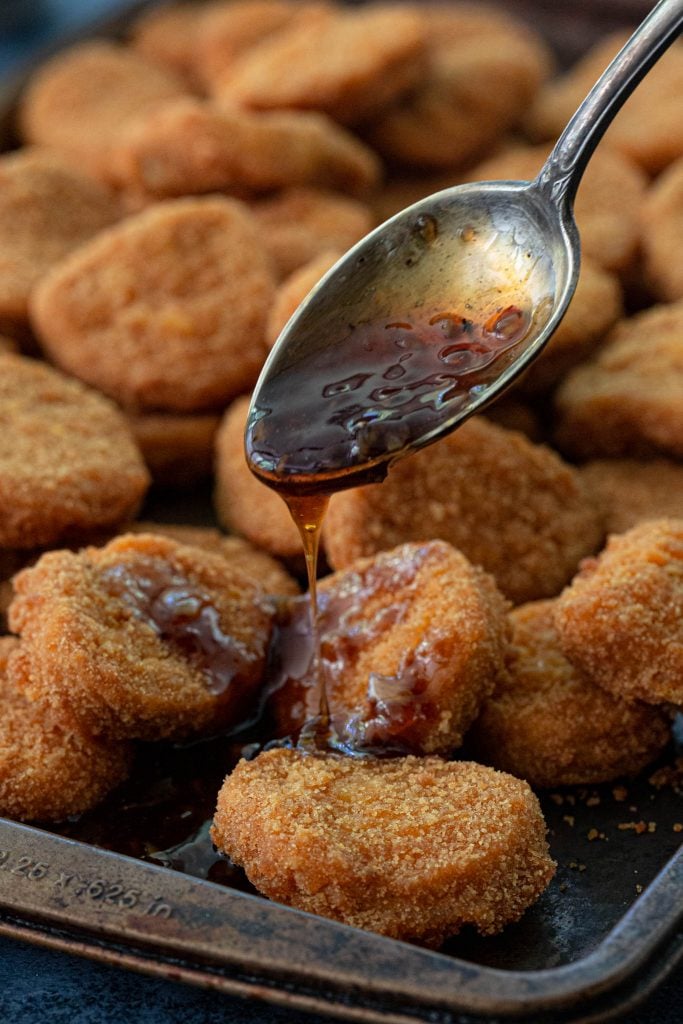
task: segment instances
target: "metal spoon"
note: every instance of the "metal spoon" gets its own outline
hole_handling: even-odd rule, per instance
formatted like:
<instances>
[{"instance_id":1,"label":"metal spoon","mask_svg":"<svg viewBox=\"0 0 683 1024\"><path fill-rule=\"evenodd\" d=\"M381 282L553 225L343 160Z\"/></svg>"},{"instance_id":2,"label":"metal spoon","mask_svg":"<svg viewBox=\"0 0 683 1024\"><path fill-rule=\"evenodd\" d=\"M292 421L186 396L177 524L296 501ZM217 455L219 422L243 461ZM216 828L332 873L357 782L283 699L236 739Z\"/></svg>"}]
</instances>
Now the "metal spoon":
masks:
<instances>
[{"instance_id":1,"label":"metal spoon","mask_svg":"<svg viewBox=\"0 0 683 1024\"><path fill-rule=\"evenodd\" d=\"M287 324L264 367L253 396L246 432L247 459L254 472L277 489L295 494L328 491L382 479L392 461L442 437L498 396L539 354L562 319L577 285L581 245L573 214L573 199L589 158L611 121L645 74L677 36L683 25L683 0L660 0L598 81L567 126L536 180L475 183L449 189L420 201L386 222L349 251L317 285Z\"/></svg>"}]
</instances>

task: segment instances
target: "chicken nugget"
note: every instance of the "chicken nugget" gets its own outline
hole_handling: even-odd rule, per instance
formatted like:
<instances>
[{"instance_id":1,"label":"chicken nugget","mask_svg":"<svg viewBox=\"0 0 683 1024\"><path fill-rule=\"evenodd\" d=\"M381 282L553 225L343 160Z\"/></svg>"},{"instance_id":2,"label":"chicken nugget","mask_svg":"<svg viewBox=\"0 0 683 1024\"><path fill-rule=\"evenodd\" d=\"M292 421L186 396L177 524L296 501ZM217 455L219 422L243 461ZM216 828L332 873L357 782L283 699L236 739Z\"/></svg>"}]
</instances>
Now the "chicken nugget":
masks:
<instances>
[{"instance_id":1,"label":"chicken nugget","mask_svg":"<svg viewBox=\"0 0 683 1024\"><path fill-rule=\"evenodd\" d=\"M586 560L578 574L556 601L554 620L562 649L571 662L594 681L616 696L656 704L683 706L683 519L670 518L646 521L621 534L610 537L606 548L597 558Z\"/></svg>"},{"instance_id":2,"label":"chicken nugget","mask_svg":"<svg viewBox=\"0 0 683 1024\"><path fill-rule=\"evenodd\" d=\"M196 546L224 557L230 564L256 581L267 594L294 596L300 594L300 587L279 561L242 538L225 535L215 528L151 522L139 522L131 525L130 532L139 533L150 533L173 539L184 545Z\"/></svg>"},{"instance_id":3,"label":"chicken nugget","mask_svg":"<svg viewBox=\"0 0 683 1024\"><path fill-rule=\"evenodd\" d=\"M109 401L44 364L13 354L0 352L0 548L26 549L67 541L99 529L115 528L134 516L148 486L149 476L123 416Z\"/></svg>"},{"instance_id":4,"label":"chicken nugget","mask_svg":"<svg viewBox=\"0 0 683 1024\"><path fill-rule=\"evenodd\" d=\"M269 346L273 345L292 315L317 283L342 255L341 251L332 249L324 252L307 262L283 281L276 293L268 318L266 329L266 340Z\"/></svg>"},{"instance_id":5,"label":"chicken nugget","mask_svg":"<svg viewBox=\"0 0 683 1024\"><path fill-rule=\"evenodd\" d=\"M549 76L554 63L548 48L532 29L499 11L467 5L426 5L416 8L423 17L428 36L428 66L412 90L400 98L367 127L367 138L388 158L411 166L429 169L461 168L496 146L500 137L518 124L543 80Z\"/></svg>"},{"instance_id":6,"label":"chicken nugget","mask_svg":"<svg viewBox=\"0 0 683 1024\"><path fill-rule=\"evenodd\" d=\"M0 641L0 699L3 705L0 720L0 814L20 820L63 820L68 816L81 813L93 807L127 777L132 761L132 748L129 744L92 737L73 724L59 721L41 704L28 700L21 686L7 675L8 659L12 657L17 675L23 671L23 653L18 639L4 636Z\"/></svg>"},{"instance_id":7,"label":"chicken nugget","mask_svg":"<svg viewBox=\"0 0 683 1024\"><path fill-rule=\"evenodd\" d=\"M531 443L527 438L477 416L427 449L396 462L383 483L341 492L332 497L323 532L327 557L333 569L345 569L351 562L408 541L441 538L460 550L468 559L492 574L503 593L515 603L556 595L572 575L580 559L596 550L604 536L599 515L587 494L578 473L549 448Z\"/></svg>"},{"instance_id":8,"label":"chicken nugget","mask_svg":"<svg viewBox=\"0 0 683 1024\"><path fill-rule=\"evenodd\" d=\"M202 76L197 57L200 37L205 21L216 12L222 12L227 5L221 0L213 2L191 2L165 3L144 13L134 21L130 35L130 46L147 60L163 66L194 91L201 91Z\"/></svg>"},{"instance_id":9,"label":"chicken nugget","mask_svg":"<svg viewBox=\"0 0 683 1024\"><path fill-rule=\"evenodd\" d=\"M353 750L392 749L414 754L448 754L457 748L502 668L507 627L506 604L491 578L444 541L434 541L423 544L407 544L353 564L348 570L323 578L318 587L317 633L320 645L317 665L309 623L310 603L307 597L290 602L281 623L280 666L269 687L269 707L279 736L294 734L317 715L320 701L318 676L324 681L336 742ZM307 637L307 657L302 651Z\"/></svg>"},{"instance_id":10,"label":"chicken nugget","mask_svg":"<svg viewBox=\"0 0 683 1024\"><path fill-rule=\"evenodd\" d=\"M227 529L243 536L253 544L276 557L303 563L303 552L300 534L282 498L253 475L247 464L244 449L244 434L250 401L247 396L234 401L225 414L216 437L216 486L214 499L218 521Z\"/></svg>"},{"instance_id":11,"label":"chicken nugget","mask_svg":"<svg viewBox=\"0 0 683 1024\"><path fill-rule=\"evenodd\" d=\"M266 317L275 290L271 264L259 237L259 229L248 209L234 199L215 197L162 202L106 231L70 255L43 278L32 297L32 321L46 351L56 363L133 410L195 412L218 408L255 383L267 351L264 335Z\"/></svg>"},{"instance_id":12,"label":"chicken nugget","mask_svg":"<svg viewBox=\"0 0 683 1024\"><path fill-rule=\"evenodd\" d=\"M9 610L10 629L22 635L24 685L28 696L72 717L91 733L148 740L178 738L234 726L250 708L263 676L273 613L261 589L249 576L227 565L224 557L159 536L133 534L118 537L102 548L49 552L14 578L16 596Z\"/></svg>"},{"instance_id":13,"label":"chicken nugget","mask_svg":"<svg viewBox=\"0 0 683 1024\"><path fill-rule=\"evenodd\" d=\"M621 153L602 145L593 156L577 193L575 215L581 236L582 250L594 263L608 271L625 274L632 270L640 239L640 209L645 197L647 180L642 171ZM536 177L551 149L546 144L534 146L514 146L470 170L471 180L531 180ZM593 316L599 313L599 303L590 307ZM616 303L614 297L608 300L608 309L614 309Z\"/></svg>"},{"instance_id":14,"label":"chicken nugget","mask_svg":"<svg viewBox=\"0 0 683 1024\"><path fill-rule=\"evenodd\" d=\"M502 427L522 433L532 441L538 442L543 440L543 432L537 411L519 400L506 395L486 408L485 417Z\"/></svg>"},{"instance_id":15,"label":"chicken nugget","mask_svg":"<svg viewBox=\"0 0 683 1024\"><path fill-rule=\"evenodd\" d=\"M212 91L220 103L243 105L255 109L311 109L323 111L342 123L355 124L382 109L418 81L424 66L425 42L422 20L418 13L400 5L384 5L361 10L322 9L305 19L266 38L235 59Z\"/></svg>"},{"instance_id":16,"label":"chicken nugget","mask_svg":"<svg viewBox=\"0 0 683 1024\"><path fill-rule=\"evenodd\" d=\"M556 868L548 853L545 824L537 799L525 782L477 764L410 757L386 760L364 760L278 749L239 763L220 790L212 833L213 842L245 870L252 883L268 897L291 906L396 938L436 947L467 923L489 936L519 918L549 884Z\"/></svg>"},{"instance_id":17,"label":"chicken nugget","mask_svg":"<svg viewBox=\"0 0 683 1024\"><path fill-rule=\"evenodd\" d=\"M561 651L553 620L554 601L546 600L521 606L509 613L513 632L506 659L506 671L500 675L493 696L489 698L468 737L472 741L474 753L488 764L526 780L533 786L548 787L576 784L596 784L625 775L635 775L663 750L671 736L671 722L666 714L639 701L629 702L609 694L586 677L565 658Z\"/></svg>"},{"instance_id":18,"label":"chicken nugget","mask_svg":"<svg viewBox=\"0 0 683 1024\"><path fill-rule=\"evenodd\" d=\"M607 337L595 360L577 367L571 371L556 394L557 425L555 437L561 449L578 458L665 455L683 457L683 301L652 307L629 318L619 321Z\"/></svg>"},{"instance_id":19,"label":"chicken nugget","mask_svg":"<svg viewBox=\"0 0 683 1024\"><path fill-rule=\"evenodd\" d=\"M660 59L629 98L606 132L606 142L640 165L646 172L655 175L683 153L683 127L680 114L680 99L683 92L683 42L675 42ZM628 32L617 32L600 41L564 75L546 84L540 91L528 112L525 126L532 138L554 138L559 135L592 86L628 38Z\"/></svg>"},{"instance_id":20,"label":"chicken nugget","mask_svg":"<svg viewBox=\"0 0 683 1024\"><path fill-rule=\"evenodd\" d=\"M359 140L324 115L312 112L282 111L255 113L238 108L222 110L198 99L187 97L159 106L133 123L121 136L111 153L111 176L135 195L161 198L217 191L229 191L245 195L298 185L317 185L357 193L366 192L378 183L381 165L375 154Z\"/></svg>"},{"instance_id":21,"label":"chicken nugget","mask_svg":"<svg viewBox=\"0 0 683 1024\"><path fill-rule=\"evenodd\" d=\"M162 486L187 487L211 476L213 467L213 455L215 437L221 418L217 413L176 415L160 413L130 414L128 420L133 435L155 483Z\"/></svg>"},{"instance_id":22,"label":"chicken nugget","mask_svg":"<svg viewBox=\"0 0 683 1024\"><path fill-rule=\"evenodd\" d=\"M641 212L642 229L641 240L645 271L649 285L656 298L665 301L683 300L683 262L680 258L681 238L683 234L683 157L672 163L650 187L643 202Z\"/></svg>"},{"instance_id":23,"label":"chicken nugget","mask_svg":"<svg viewBox=\"0 0 683 1024\"><path fill-rule=\"evenodd\" d=\"M370 208L356 200L328 191L304 187L287 189L271 198L261 200L252 204L251 209L261 229L261 237L282 279L328 250L335 249L344 252L366 235L376 225Z\"/></svg>"},{"instance_id":24,"label":"chicken nugget","mask_svg":"<svg viewBox=\"0 0 683 1024\"><path fill-rule=\"evenodd\" d=\"M63 152L90 173L109 181L109 150L124 126L158 103L184 95L187 91L179 79L163 68L148 61L130 48L105 40L92 40L69 48L47 61L31 79L20 100L19 119L23 138L27 141Z\"/></svg>"},{"instance_id":25,"label":"chicken nugget","mask_svg":"<svg viewBox=\"0 0 683 1024\"><path fill-rule=\"evenodd\" d=\"M599 504L603 514L607 533L622 533L644 520L666 517L683 518L683 465L666 459L643 461L632 459L606 459L588 462L579 468L579 472L588 490Z\"/></svg>"},{"instance_id":26,"label":"chicken nugget","mask_svg":"<svg viewBox=\"0 0 683 1024\"><path fill-rule=\"evenodd\" d=\"M32 288L53 265L100 230L112 224L122 216L122 210L117 199L100 184L71 168L52 153L28 149L0 157L0 321L7 326L22 325L28 320L28 300Z\"/></svg>"}]
</instances>

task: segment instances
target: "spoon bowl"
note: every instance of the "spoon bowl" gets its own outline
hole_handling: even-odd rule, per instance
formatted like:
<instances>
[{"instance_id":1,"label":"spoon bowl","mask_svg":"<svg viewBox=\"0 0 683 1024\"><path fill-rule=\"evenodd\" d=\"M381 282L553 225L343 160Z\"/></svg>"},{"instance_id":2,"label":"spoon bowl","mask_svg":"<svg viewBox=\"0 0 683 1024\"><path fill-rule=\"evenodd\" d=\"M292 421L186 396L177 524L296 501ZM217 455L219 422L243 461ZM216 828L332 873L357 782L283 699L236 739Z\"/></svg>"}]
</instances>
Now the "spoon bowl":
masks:
<instances>
[{"instance_id":1,"label":"spoon bowl","mask_svg":"<svg viewBox=\"0 0 683 1024\"><path fill-rule=\"evenodd\" d=\"M573 199L587 162L611 120L650 67L678 35L683 23L683 0L661 0L612 63L574 115L535 181L489 181L448 189L420 201L383 224L354 247L325 275L287 324L266 363L254 393L246 430L246 455L253 472L279 490L302 494L334 490L383 479L391 462L438 439L499 396L540 353L566 313L579 277L580 241L573 215Z\"/></svg>"}]
</instances>

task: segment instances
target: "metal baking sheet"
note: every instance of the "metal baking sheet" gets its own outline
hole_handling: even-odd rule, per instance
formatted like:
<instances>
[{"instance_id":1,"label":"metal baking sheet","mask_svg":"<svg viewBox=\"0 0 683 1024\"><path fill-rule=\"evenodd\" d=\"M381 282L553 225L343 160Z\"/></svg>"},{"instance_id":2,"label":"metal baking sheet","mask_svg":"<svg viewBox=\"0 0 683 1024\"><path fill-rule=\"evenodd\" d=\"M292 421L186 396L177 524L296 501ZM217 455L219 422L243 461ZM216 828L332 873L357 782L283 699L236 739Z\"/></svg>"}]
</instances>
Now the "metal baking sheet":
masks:
<instances>
[{"instance_id":1,"label":"metal baking sheet","mask_svg":"<svg viewBox=\"0 0 683 1024\"><path fill-rule=\"evenodd\" d=\"M486 940L468 928L437 953L360 931L274 904L253 893L243 875L212 852L205 827L220 780L239 750L239 738L175 748L161 744L142 749L135 780L100 808L54 833L0 819L0 933L144 972L353 1021L451 1024L510 1019L550 1024L608 1021L633 1008L683 960L683 800L683 726L679 717L670 749L641 778L623 784L563 789L541 795L558 872L549 889L519 923ZM211 518L209 492L182 495L155 491L145 511L146 517L206 524ZM0 149L11 146L15 100L25 76L0 90ZM134 2L117 20L99 24L90 34L118 34L142 3ZM608 28L619 22L618 5L610 2L602 7ZM552 6L550 26L569 16L569 3ZM633 2L619 8L629 21L643 13ZM581 19L590 20L590 5L574 4ZM533 6L542 17L543 4L518 3L520 11Z\"/></svg>"}]
</instances>

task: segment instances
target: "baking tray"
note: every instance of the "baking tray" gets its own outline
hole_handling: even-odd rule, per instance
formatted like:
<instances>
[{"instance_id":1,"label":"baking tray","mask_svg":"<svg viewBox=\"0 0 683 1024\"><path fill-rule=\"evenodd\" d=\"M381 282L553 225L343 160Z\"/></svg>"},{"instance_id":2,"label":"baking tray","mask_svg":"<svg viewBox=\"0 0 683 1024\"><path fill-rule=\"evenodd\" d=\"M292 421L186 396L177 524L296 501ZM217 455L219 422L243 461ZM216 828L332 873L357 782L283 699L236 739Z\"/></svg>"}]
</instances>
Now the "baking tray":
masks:
<instances>
[{"instance_id":1,"label":"baking tray","mask_svg":"<svg viewBox=\"0 0 683 1024\"><path fill-rule=\"evenodd\" d=\"M206 827L221 779L250 737L234 735L184 747L157 745L141 748L135 780L94 812L54 832L0 819L0 933L154 975L352 1021L460 1024L513 1019L549 1024L598 1022L622 1016L645 998L683 961L683 800L683 721L678 717L671 746L658 763L636 781L595 787L567 788L541 795L558 875L536 905L500 936L483 940L468 928L436 953L273 904L254 893L243 874L211 848ZM650 4L533 4L520 1L512 6L547 28L550 39L570 23L589 40L597 30L637 19ZM209 489L186 494L154 491L144 516L206 525L212 518ZM12 146L15 99L30 71L0 88L0 149ZM132 2L119 16L91 27L87 34L118 35L144 3Z\"/></svg>"}]
</instances>

